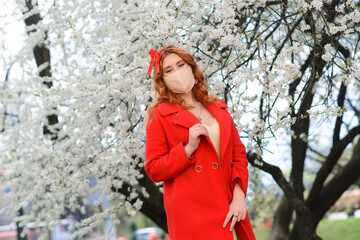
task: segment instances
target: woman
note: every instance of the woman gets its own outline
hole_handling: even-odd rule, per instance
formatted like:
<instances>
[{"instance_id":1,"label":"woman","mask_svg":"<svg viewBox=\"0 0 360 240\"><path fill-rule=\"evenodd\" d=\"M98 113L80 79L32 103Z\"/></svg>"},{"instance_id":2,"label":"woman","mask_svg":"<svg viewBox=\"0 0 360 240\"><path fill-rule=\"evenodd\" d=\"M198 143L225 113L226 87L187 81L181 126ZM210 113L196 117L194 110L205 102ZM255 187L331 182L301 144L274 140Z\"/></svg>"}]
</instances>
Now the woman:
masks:
<instances>
[{"instance_id":1,"label":"woman","mask_svg":"<svg viewBox=\"0 0 360 240\"><path fill-rule=\"evenodd\" d=\"M171 240L230 240L234 239L251 240L255 238L246 208L245 198L247 192L248 176L246 152L232 118L226 109L227 105L221 100L215 97L209 97L204 77L191 55L183 50L173 46L169 46L159 52L151 49L149 53L152 59L148 73L149 75L155 62L154 78L154 87L157 94L157 102L148 108L148 118L146 124L145 169L150 178L157 183L163 181L164 193L164 204L167 216L168 229Z\"/></svg>"}]
</instances>

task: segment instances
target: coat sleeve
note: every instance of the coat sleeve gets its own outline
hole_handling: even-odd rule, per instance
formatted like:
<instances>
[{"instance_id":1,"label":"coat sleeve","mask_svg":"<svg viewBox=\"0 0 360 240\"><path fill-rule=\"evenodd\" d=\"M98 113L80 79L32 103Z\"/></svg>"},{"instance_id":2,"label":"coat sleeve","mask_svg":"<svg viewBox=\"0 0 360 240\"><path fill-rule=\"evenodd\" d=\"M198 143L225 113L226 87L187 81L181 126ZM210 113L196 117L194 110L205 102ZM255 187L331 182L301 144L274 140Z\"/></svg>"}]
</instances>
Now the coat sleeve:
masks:
<instances>
[{"instance_id":1,"label":"coat sleeve","mask_svg":"<svg viewBox=\"0 0 360 240\"><path fill-rule=\"evenodd\" d=\"M231 126L233 145L233 151L232 156L233 160L232 165L233 163L232 172L232 184L231 188L233 192L233 190L236 183L240 183L239 184L244 193L246 198L247 193L248 181L248 161L246 157L246 150L244 144L241 142L238 131L235 125L233 119L232 122L232 128Z\"/></svg>"},{"instance_id":2,"label":"coat sleeve","mask_svg":"<svg viewBox=\"0 0 360 240\"><path fill-rule=\"evenodd\" d=\"M184 142L182 141L170 149L169 148L164 128L160 120L160 115L155 108L153 112L154 116L151 122L146 128L145 155L145 169L149 177L155 182L159 182L168 180L174 178L188 167L194 163L193 157L188 158L184 148Z\"/></svg>"}]
</instances>

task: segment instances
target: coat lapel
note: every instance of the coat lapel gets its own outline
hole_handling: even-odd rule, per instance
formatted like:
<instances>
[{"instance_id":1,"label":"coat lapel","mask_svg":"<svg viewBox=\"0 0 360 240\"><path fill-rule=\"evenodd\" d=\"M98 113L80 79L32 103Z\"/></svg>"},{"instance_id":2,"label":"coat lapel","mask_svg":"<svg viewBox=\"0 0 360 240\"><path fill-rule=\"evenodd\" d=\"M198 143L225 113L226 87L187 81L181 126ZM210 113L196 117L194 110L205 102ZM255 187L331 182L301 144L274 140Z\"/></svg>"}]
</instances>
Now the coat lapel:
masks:
<instances>
[{"instance_id":1,"label":"coat lapel","mask_svg":"<svg viewBox=\"0 0 360 240\"><path fill-rule=\"evenodd\" d=\"M229 114L225 114L224 110L228 107L223 101L218 101L218 104L214 103L205 105L209 112L215 117L219 124L220 130L220 157L222 160L227 145L229 141L231 133L231 119L229 118ZM184 127L189 128L193 126L194 124L201 123L200 120L191 113L183 108L178 104L171 104L167 102L163 102L159 107L160 112L163 117L170 114L176 114L171 120L174 125L180 125ZM210 138L207 136L204 138L211 142Z\"/></svg>"},{"instance_id":2,"label":"coat lapel","mask_svg":"<svg viewBox=\"0 0 360 240\"><path fill-rule=\"evenodd\" d=\"M176 114L171 119L172 123L175 125L180 125L184 127L189 128L195 124L197 123L201 123L198 118L197 118L192 114L186 110L181 107L181 105L177 104L173 104L166 102L162 102L159 107L160 112L162 116L170 115L171 114Z\"/></svg>"}]
</instances>

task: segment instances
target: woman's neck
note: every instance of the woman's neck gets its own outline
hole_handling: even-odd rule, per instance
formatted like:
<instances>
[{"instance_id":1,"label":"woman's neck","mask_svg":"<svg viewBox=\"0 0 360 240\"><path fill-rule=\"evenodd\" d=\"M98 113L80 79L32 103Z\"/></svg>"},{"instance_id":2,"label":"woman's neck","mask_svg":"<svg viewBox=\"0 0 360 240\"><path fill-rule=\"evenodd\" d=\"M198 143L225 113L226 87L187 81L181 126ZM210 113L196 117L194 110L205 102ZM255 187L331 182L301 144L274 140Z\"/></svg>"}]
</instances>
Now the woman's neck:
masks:
<instances>
[{"instance_id":1,"label":"woman's neck","mask_svg":"<svg viewBox=\"0 0 360 240\"><path fill-rule=\"evenodd\" d=\"M190 92L189 92L186 94L181 94L180 97L183 101L184 100L187 105L195 105L193 104L197 101L195 96L191 90Z\"/></svg>"}]
</instances>

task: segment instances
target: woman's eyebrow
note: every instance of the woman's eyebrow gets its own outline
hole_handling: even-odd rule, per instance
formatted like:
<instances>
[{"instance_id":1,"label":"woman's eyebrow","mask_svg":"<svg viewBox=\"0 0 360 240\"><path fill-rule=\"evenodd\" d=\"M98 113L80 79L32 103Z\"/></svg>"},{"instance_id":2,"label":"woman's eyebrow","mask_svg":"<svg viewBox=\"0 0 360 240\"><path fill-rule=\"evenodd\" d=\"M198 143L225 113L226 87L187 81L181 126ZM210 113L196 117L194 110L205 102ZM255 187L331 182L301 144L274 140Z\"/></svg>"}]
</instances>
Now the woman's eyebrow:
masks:
<instances>
[{"instance_id":1,"label":"woman's eyebrow","mask_svg":"<svg viewBox=\"0 0 360 240\"><path fill-rule=\"evenodd\" d=\"M182 59L178 61L178 63L177 61L175 65L177 65L181 62L185 60ZM165 69L164 70L171 67L172 66L167 66L163 68Z\"/></svg>"}]
</instances>

